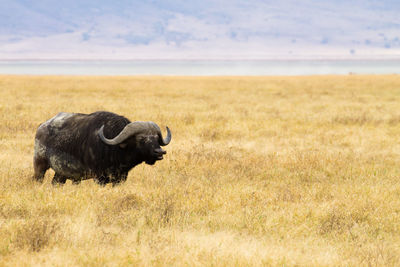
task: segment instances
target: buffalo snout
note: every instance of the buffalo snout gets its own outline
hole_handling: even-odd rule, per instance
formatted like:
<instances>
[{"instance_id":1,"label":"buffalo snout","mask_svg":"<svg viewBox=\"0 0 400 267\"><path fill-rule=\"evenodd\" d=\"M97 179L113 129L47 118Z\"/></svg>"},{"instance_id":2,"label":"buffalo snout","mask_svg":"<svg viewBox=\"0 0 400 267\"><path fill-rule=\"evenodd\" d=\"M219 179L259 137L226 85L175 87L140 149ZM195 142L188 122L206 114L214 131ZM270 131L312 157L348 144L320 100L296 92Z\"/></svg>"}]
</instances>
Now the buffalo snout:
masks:
<instances>
[{"instance_id":1,"label":"buffalo snout","mask_svg":"<svg viewBox=\"0 0 400 267\"><path fill-rule=\"evenodd\" d=\"M161 148L156 148L154 151L154 153L158 160L159 158L160 160L163 159L163 155L167 153L166 151Z\"/></svg>"}]
</instances>

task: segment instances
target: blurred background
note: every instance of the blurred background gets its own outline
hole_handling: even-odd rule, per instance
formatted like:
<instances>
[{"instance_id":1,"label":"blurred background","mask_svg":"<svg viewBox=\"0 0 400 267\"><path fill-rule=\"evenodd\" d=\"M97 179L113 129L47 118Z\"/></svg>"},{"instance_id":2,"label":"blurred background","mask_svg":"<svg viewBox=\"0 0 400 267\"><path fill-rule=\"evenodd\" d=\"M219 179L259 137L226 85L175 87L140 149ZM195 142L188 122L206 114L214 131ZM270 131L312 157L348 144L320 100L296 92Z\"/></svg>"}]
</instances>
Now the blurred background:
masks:
<instances>
[{"instance_id":1,"label":"blurred background","mask_svg":"<svg viewBox=\"0 0 400 267\"><path fill-rule=\"evenodd\" d=\"M379 1L375 0L329 0L323 1L315 0L251 1L226 0L212 1L154 0L146 1L64 0L45 0L41 1L25 0L0 0L0 60L7 60L240 60L400 60L400 1L390 0ZM377 73L395 72L399 65L387 70L377 67ZM246 69L257 69L257 66L245 66L240 63ZM353 69L344 69L345 74ZM253 74L264 74L262 70ZM231 74L244 72L239 70ZM318 66L313 73L322 67ZM363 72L359 68L355 72Z\"/></svg>"}]
</instances>

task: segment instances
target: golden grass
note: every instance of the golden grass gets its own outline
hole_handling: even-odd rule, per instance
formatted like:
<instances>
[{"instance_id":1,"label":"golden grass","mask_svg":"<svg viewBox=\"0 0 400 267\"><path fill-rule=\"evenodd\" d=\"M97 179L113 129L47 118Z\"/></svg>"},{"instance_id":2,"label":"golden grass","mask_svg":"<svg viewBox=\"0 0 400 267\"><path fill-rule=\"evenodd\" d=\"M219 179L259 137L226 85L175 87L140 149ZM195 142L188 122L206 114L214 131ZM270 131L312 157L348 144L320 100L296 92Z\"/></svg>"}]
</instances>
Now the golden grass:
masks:
<instances>
[{"instance_id":1,"label":"golden grass","mask_svg":"<svg viewBox=\"0 0 400 267\"><path fill-rule=\"evenodd\" d=\"M0 76L0 266L137 266L201 266L293 265L304 266L394 266L400 263L400 76L356 76L275 77L90 77ZM125 185L100 187L91 180L73 186L70 181L63 187L54 187L50 184L53 171L48 171L43 185L31 182L34 133L39 124L61 111L90 113L98 110L107 110L122 114L133 120L151 120L163 127L168 124L174 134L166 158L154 166L140 165L132 170Z\"/></svg>"}]
</instances>

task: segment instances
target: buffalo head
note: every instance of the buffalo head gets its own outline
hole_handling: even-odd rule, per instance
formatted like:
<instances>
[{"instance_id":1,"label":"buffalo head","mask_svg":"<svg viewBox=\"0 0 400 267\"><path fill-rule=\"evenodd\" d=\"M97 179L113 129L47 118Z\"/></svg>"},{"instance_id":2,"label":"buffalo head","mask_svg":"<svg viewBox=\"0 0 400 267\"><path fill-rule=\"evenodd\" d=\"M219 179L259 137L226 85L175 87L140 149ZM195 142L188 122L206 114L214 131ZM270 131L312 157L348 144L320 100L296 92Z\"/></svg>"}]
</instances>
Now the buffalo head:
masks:
<instances>
[{"instance_id":1,"label":"buffalo head","mask_svg":"<svg viewBox=\"0 0 400 267\"><path fill-rule=\"evenodd\" d=\"M127 150L131 149L136 151L140 151L146 163L152 165L158 160L162 160L165 153L167 152L160 147L165 146L169 144L171 140L171 133L170 129L166 126L167 132L166 138L163 138L161 131L159 127L156 123L152 122L142 122L138 121L127 124L124 128L118 135L111 139L106 138L103 133L104 125L99 129L98 134L100 138L105 144L113 146L118 146L122 149Z\"/></svg>"}]
</instances>

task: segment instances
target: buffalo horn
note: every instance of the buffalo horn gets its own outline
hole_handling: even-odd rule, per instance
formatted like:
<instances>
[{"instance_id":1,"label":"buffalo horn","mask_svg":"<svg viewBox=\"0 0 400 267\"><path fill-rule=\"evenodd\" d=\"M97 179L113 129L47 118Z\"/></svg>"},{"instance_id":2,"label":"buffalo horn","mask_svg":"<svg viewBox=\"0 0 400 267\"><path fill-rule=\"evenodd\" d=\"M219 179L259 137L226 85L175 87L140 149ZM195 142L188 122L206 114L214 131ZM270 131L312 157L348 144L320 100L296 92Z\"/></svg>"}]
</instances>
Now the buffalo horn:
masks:
<instances>
[{"instance_id":1,"label":"buffalo horn","mask_svg":"<svg viewBox=\"0 0 400 267\"><path fill-rule=\"evenodd\" d=\"M124 127L124 128L117 136L112 139L109 139L105 137L103 132L104 128L104 125L100 128L98 132L99 136L103 142L109 145L116 145L120 144L125 141L129 137L141 132L147 131L151 126L151 122L133 122L128 124Z\"/></svg>"},{"instance_id":2,"label":"buffalo horn","mask_svg":"<svg viewBox=\"0 0 400 267\"><path fill-rule=\"evenodd\" d=\"M167 136L164 140L161 131L158 125L153 122L133 122L126 125L122 131L115 137L113 139L109 139L104 136L104 125L100 128L98 132L99 136L103 142L109 145L116 145L120 144L125 141L129 137L141 132L147 132L155 130L159 138L159 143L161 146L165 146L169 144L171 140L171 133L170 129L166 126L167 132Z\"/></svg>"},{"instance_id":3,"label":"buffalo horn","mask_svg":"<svg viewBox=\"0 0 400 267\"><path fill-rule=\"evenodd\" d=\"M165 146L169 144L171 140L171 132L169 128L167 127L166 126L167 131L167 135L165 139L162 136L161 132L160 130L158 134L159 138L159 142L161 146Z\"/></svg>"}]
</instances>

